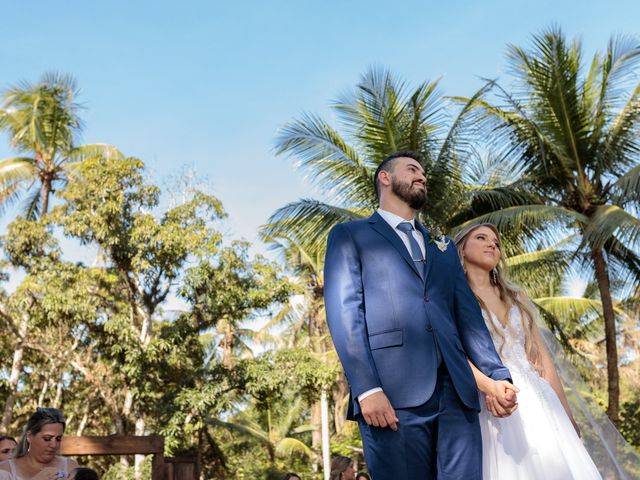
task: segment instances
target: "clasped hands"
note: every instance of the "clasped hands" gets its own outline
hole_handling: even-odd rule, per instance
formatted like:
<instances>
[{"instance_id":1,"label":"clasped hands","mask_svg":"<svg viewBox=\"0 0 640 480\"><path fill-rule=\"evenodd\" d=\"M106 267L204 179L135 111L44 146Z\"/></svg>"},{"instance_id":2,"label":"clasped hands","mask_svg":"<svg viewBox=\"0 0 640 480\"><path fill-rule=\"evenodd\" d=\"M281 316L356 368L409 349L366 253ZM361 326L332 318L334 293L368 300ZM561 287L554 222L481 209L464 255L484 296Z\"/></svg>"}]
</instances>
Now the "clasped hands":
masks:
<instances>
[{"instance_id":1,"label":"clasped hands","mask_svg":"<svg viewBox=\"0 0 640 480\"><path fill-rule=\"evenodd\" d=\"M384 392L379 391L370 395L360 401L360 405L361 413L367 424L377 427L384 428L388 427L397 432L399 419L397 417L395 411ZM501 418L511 415L517 408L517 393L519 389L507 381L502 380L492 382L486 394L486 402L488 410L496 417Z\"/></svg>"},{"instance_id":2,"label":"clasped hands","mask_svg":"<svg viewBox=\"0 0 640 480\"><path fill-rule=\"evenodd\" d=\"M486 391L484 391L486 398L486 404L487 408L492 414L494 416L498 418L509 417L517 408L517 394L520 390L509 382L505 380L501 380L497 381L492 381Z\"/></svg>"}]
</instances>

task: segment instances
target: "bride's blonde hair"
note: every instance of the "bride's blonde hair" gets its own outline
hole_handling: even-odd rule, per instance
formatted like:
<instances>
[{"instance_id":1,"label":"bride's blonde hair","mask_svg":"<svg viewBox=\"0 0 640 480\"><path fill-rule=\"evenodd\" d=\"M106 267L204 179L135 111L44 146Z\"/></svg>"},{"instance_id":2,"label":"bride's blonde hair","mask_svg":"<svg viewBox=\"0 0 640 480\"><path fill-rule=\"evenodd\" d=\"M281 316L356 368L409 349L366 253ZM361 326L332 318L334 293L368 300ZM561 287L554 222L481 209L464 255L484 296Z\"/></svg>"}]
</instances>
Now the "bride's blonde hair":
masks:
<instances>
[{"instance_id":1,"label":"bride's blonde hair","mask_svg":"<svg viewBox=\"0 0 640 480\"><path fill-rule=\"evenodd\" d=\"M536 313L535 308L522 288L509 280L508 275L508 267L501 253L499 262L489 274L491 284L498 289L500 298L507 306L509 312L512 305L516 305L520 312L522 326L525 337L525 351L530 362L538 372L542 374L542 365L539 351L533 337L536 327ZM454 240L459 257L464 269L464 248L469 237L477 228L486 227L493 231L497 237L499 245L502 245L501 235L495 226L491 223L473 224L457 233ZM493 316L481 298L475 295L481 307L485 312L491 332L501 340L498 350L501 354L506 339L501 327L495 324Z\"/></svg>"}]
</instances>

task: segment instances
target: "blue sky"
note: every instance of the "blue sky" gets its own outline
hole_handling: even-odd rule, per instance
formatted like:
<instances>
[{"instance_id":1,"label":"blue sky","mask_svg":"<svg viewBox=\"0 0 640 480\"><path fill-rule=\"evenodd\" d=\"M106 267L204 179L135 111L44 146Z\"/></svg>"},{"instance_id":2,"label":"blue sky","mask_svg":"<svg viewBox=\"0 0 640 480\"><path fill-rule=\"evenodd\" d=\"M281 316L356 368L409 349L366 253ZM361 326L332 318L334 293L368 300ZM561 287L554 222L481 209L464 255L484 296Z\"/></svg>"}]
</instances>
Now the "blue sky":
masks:
<instances>
[{"instance_id":1,"label":"blue sky","mask_svg":"<svg viewBox=\"0 0 640 480\"><path fill-rule=\"evenodd\" d=\"M274 156L273 147L277 129L306 110L332 118L327 106L331 100L356 83L360 75L372 65L385 66L412 84L441 76L444 94L469 95L480 85L479 77L504 77L504 55L507 43L525 45L532 34L553 23L559 24L569 36L580 35L588 56L603 48L612 33L639 35L640 1L456 1L444 2L422 1L225 1L170 2L158 1L32 1L4 3L0 33L0 89L19 80L36 81L43 72L53 70L73 74L81 87L86 127L83 142L108 142L145 161L154 180L160 183L186 165L207 180L230 214L228 225L230 235L254 241L257 228L278 207L302 197L318 196L287 159ZM4 137L0 139L0 159L11 155Z\"/></svg>"}]
</instances>

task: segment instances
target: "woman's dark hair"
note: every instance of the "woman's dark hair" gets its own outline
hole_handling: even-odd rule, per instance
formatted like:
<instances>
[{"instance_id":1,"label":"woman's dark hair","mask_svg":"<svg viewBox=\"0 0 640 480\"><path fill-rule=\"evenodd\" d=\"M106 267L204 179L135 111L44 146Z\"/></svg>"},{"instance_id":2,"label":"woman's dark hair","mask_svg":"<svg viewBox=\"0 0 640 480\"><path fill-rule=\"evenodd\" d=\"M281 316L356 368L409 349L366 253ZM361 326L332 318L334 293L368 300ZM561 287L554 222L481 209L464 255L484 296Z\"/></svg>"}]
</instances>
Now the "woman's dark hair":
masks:
<instances>
[{"instance_id":1,"label":"woman's dark hair","mask_svg":"<svg viewBox=\"0 0 640 480\"><path fill-rule=\"evenodd\" d=\"M99 477L96 471L92 469L83 467L79 467L74 470L74 480L99 480Z\"/></svg>"},{"instance_id":2,"label":"woman's dark hair","mask_svg":"<svg viewBox=\"0 0 640 480\"><path fill-rule=\"evenodd\" d=\"M287 480L294 479L294 478L299 480L301 477L297 474L293 472L289 472L287 473L286 473L283 479L283 480Z\"/></svg>"},{"instance_id":3,"label":"woman's dark hair","mask_svg":"<svg viewBox=\"0 0 640 480\"><path fill-rule=\"evenodd\" d=\"M17 444L17 442L14 437L8 436L0 435L0 442L5 440L9 440Z\"/></svg>"},{"instance_id":4,"label":"woman's dark hair","mask_svg":"<svg viewBox=\"0 0 640 480\"><path fill-rule=\"evenodd\" d=\"M19 458L25 456L29 450L29 443L27 437L28 433L34 435L40 432L45 425L54 424L63 424L63 431L66 427L66 421L61 410L53 408L44 408L38 407L35 413L31 415L26 425L15 450L14 458Z\"/></svg>"},{"instance_id":5,"label":"woman's dark hair","mask_svg":"<svg viewBox=\"0 0 640 480\"><path fill-rule=\"evenodd\" d=\"M369 474L365 472L360 472L355 476L356 480L364 479L365 480L371 480L371 478Z\"/></svg>"}]
</instances>

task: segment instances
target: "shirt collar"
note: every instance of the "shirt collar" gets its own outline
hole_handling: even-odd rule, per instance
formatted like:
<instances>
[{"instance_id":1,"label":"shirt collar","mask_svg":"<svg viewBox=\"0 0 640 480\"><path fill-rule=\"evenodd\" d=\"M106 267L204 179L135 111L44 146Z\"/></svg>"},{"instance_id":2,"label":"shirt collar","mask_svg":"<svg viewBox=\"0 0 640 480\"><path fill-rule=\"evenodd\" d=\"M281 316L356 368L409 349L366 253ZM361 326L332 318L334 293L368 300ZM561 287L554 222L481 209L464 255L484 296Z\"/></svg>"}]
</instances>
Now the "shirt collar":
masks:
<instances>
[{"instance_id":1,"label":"shirt collar","mask_svg":"<svg viewBox=\"0 0 640 480\"><path fill-rule=\"evenodd\" d=\"M411 224L415 230L415 219L407 220L402 217L395 214L382 209L383 208L378 208L377 212L392 228L396 229L399 224L403 222L407 222Z\"/></svg>"}]
</instances>

